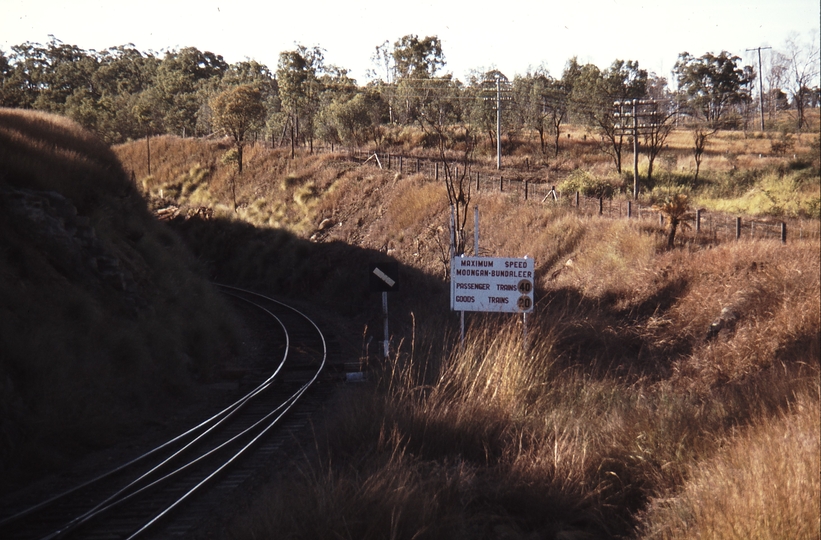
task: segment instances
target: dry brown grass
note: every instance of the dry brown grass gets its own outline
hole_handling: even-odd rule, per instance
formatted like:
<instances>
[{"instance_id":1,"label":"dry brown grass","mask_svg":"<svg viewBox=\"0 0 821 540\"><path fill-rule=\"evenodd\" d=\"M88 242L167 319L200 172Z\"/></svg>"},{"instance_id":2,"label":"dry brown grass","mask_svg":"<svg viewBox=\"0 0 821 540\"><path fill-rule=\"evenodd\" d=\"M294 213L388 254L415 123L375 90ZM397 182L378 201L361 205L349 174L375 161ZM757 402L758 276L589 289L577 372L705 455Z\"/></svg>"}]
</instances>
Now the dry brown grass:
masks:
<instances>
[{"instance_id":1,"label":"dry brown grass","mask_svg":"<svg viewBox=\"0 0 821 540\"><path fill-rule=\"evenodd\" d=\"M696 538L790 538L815 539L821 534L821 428L818 388L814 392L801 395L787 413L771 418L767 418L750 428L728 437L714 457L692 465L681 491L672 497L652 500L641 538L675 539Z\"/></svg>"},{"instance_id":2,"label":"dry brown grass","mask_svg":"<svg viewBox=\"0 0 821 540\"><path fill-rule=\"evenodd\" d=\"M224 315L225 304L195 270L196 264L176 234L156 222L111 149L77 125L62 118L33 112L0 109L0 234L0 417L0 465L4 491L13 483L50 470L92 448L108 444L139 425L145 416L157 414L194 390L193 380L209 378L217 362L235 346L233 321Z\"/></svg>"},{"instance_id":3,"label":"dry brown grass","mask_svg":"<svg viewBox=\"0 0 821 540\"><path fill-rule=\"evenodd\" d=\"M732 515L744 532L766 537L790 521L788 530L802 538L817 527L818 482L806 480L818 469L817 426L819 373L817 241L784 247L774 242L751 242L700 251L652 252L632 275L632 289L619 280L605 280L597 290L574 287L575 280L602 282L595 266L581 266L572 280L547 285L541 309L529 322L530 347L523 351L519 323L472 315L464 350L438 332L417 335L410 351L407 344L377 378L371 391L346 394L335 404L316 459L304 464L302 474L268 493L233 531L237 539L281 528L293 535L352 538L463 538L535 535L544 538L633 536L645 529L650 537L691 537L695 529L723 534L709 508ZM727 303L752 287L743 304L734 304L738 326L723 328L715 338L707 339L710 323ZM769 509L770 523L756 522L758 495L745 494L745 486L762 493L776 481L779 510ZM289 516L318 499L328 511L307 530ZM791 434L797 451L774 454L772 440ZM597 250L598 242L580 242L574 247L580 259ZM755 459L755 472L741 478L727 467L750 471L744 459ZM565 215L556 221L568 228L573 218ZM584 237L587 219L574 224ZM725 492L737 494L721 504Z\"/></svg>"},{"instance_id":4,"label":"dry brown grass","mask_svg":"<svg viewBox=\"0 0 821 540\"><path fill-rule=\"evenodd\" d=\"M598 538L629 534L637 527L674 527L675 521L661 512L640 517L647 504L662 505L682 489L682 499L693 508L718 500L714 489L691 494L690 482L708 487L713 477L704 472L705 481L688 480L710 467L725 441L737 441L735 433L775 424L792 410L811 410L810 419L817 418L818 359L806 354L807 369L791 367L761 378L693 389L670 380L657 381L597 372L583 363L569 365L563 357L561 334L578 319L579 309L569 306L559 313L543 314L532 321L529 349L524 352L518 324L472 324L464 349L445 352L419 335L413 353L399 353L369 392L350 393L334 404L317 458L302 465L302 472L261 497L250 513L232 527L234 538L251 538L271 531L298 536L357 538L466 538L502 536L560 538L562 534ZM783 505L804 501L784 516L794 515L791 531L811 531L817 522L817 483L809 482L814 491L790 494L790 479L780 481ZM792 469L792 481L807 484L801 474L817 470L818 447L806 444L814 434L798 432L800 455L781 453L777 467ZM731 443L752 451L774 451L772 446L744 441ZM316 503L322 501L322 519L310 519ZM735 516L755 515L755 507L748 505ZM734 475L719 472L735 482L729 489L743 491ZM800 430L806 430L810 422L802 420ZM676 506L676 515L690 515Z\"/></svg>"},{"instance_id":5,"label":"dry brown grass","mask_svg":"<svg viewBox=\"0 0 821 540\"><path fill-rule=\"evenodd\" d=\"M658 511L670 501L709 505L715 497L690 485L707 485L697 471L715 469L729 447L761 447L758 431L776 433L793 412L818 401L821 272L818 240L698 242L667 251L662 230L655 221L607 220L493 190L473 194L481 212L481 253L502 256L531 256L537 261L537 312L528 320L529 348L524 352L517 318L468 314L468 340L461 352L453 335L456 318L446 312L446 293L441 281L448 214L441 185L420 177L396 177L394 172L344 162L339 156L312 158L302 155L291 167L270 163L271 180L246 176L242 201L252 208L258 192L260 216L280 204L294 238L281 233L257 236L229 235L233 255L250 239L242 277L281 292L300 290L331 310L343 304L368 309L370 299L356 280L363 259L379 254L401 261L409 287L392 298L396 352L386 365L376 362L369 387L343 393L297 472L261 495L251 512L238 518L231 531L235 538L268 536L363 538L600 538L634 536L675 529L675 516ZM589 158L581 146L561 157L563 166L604 166L607 157ZM783 469L813 470L818 449L809 448L807 457L781 459ZM740 154L735 164L758 147L718 133L719 141ZM204 230L195 240L209 259L218 260L218 242ZM802 532L818 525L802 510L792 531ZM293 196L309 185L313 194L300 205ZM818 505L814 491L796 506ZM472 251L472 212L467 223L468 251ZM536 164L524 152L513 159ZM354 308L345 317L362 322ZM263 262L254 262L250 253L264 254ZM323 285L313 288L300 286L305 280ZM326 218L333 226L317 230Z\"/></svg>"}]
</instances>

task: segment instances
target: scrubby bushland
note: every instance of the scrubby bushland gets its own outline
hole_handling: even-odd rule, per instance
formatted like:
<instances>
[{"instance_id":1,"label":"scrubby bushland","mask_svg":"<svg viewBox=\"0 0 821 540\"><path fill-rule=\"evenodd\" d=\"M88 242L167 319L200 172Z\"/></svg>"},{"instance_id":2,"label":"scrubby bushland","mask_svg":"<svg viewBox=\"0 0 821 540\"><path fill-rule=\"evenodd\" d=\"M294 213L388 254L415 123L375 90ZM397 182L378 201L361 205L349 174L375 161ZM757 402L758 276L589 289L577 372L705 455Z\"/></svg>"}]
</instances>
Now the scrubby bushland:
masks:
<instances>
[{"instance_id":1,"label":"scrubby bushland","mask_svg":"<svg viewBox=\"0 0 821 540\"><path fill-rule=\"evenodd\" d=\"M35 470L44 472L92 448L112 442L123 433L134 436L141 421L192 395L195 379L208 379L218 361L235 348L233 325L222 301L199 274L195 263L177 235L155 220L110 148L68 120L40 113L0 109L0 352L0 474L10 481Z\"/></svg>"},{"instance_id":2,"label":"scrubby bushland","mask_svg":"<svg viewBox=\"0 0 821 540\"><path fill-rule=\"evenodd\" d=\"M528 322L528 349L523 349L519 318L469 314L466 347L458 349L457 317L447 311L446 264L447 212L445 187L422 175L403 175L347 160L344 155L299 156L290 162L279 149L252 148L238 188L239 210L230 211L221 166L193 156L195 143L167 138L164 154L169 173L138 180L160 208L194 208L193 195L216 198L215 220L177 218L173 223L212 272L282 294L310 300L329 314L342 314L342 325L362 337L362 360L372 367L368 384L345 389L316 428L317 441L275 484L256 493L248 512L238 512L220 533L236 539L279 535L297 538L592 538L722 534L709 517L728 511L740 521L725 523L764 536L800 537L817 528L819 493L817 437L819 386L821 265L818 239L718 241L679 231L683 241L670 250L658 220L611 220L581 215L566 206L524 200L516 193L482 190L472 201L481 208L481 253L535 258L538 306ZM366 291L365 269L369 258L390 257L401 262L403 288L390 298L393 349L388 363L368 354L368 339L381 339L378 299ZM725 172L724 157L705 159L701 187L670 184L697 197L708 193L712 180ZM789 520L759 520L758 494L771 491L780 494L769 514L789 516ZM127 166L139 171L140 158L134 144L118 148ZM767 441L783 438L796 451L762 454ZM191 172L199 159L209 173L195 184ZM172 199L158 193L179 184ZM719 506L726 493L735 493L733 501ZM690 513L701 506L716 512ZM668 187L660 173L659 189Z\"/></svg>"},{"instance_id":3,"label":"scrubby bushland","mask_svg":"<svg viewBox=\"0 0 821 540\"><path fill-rule=\"evenodd\" d=\"M692 252L648 253L627 282L616 273L630 273L628 260L621 272L597 269L599 244L581 242L572 265L544 287L537 314L529 320L529 348L524 351L519 323L474 316L465 348L460 352L454 334L446 335L419 319L416 333L365 388L344 393L319 431L320 443L305 463L259 497L251 509L229 527L232 538L254 538L275 532L296 537L393 538L436 538L691 537L697 533L722 537L722 531L745 531L752 536L810 537L817 530L820 491L818 435L819 415L819 266L817 242L784 247L774 242L751 242ZM626 231L609 243L639 254L628 242L638 231ZM612 225L599 222L603 237L616 236ZM585 238L587 225L579 222L580 235Z\"/></svg>"}]
</instances>

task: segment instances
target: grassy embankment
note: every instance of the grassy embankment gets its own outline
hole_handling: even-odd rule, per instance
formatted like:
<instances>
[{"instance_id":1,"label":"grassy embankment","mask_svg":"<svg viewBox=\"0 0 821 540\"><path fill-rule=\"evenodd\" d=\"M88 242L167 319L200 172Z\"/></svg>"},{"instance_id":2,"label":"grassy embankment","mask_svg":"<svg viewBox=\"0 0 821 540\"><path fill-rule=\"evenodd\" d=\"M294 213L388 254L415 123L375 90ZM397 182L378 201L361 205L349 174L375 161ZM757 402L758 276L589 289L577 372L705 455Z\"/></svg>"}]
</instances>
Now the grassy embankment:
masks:
<instances>
[{"instance_id":1,"label":"grassy embankment","mask_svg":"<svg viewBox=\"0 0 821 540\"><path fill-rule=\"evenodd\" d=\"M192 398L196 380L207 380L218 362L236 348L233 325L225 315L223 302L196 270L196 264L176 234L155 220L110 148L69 120L32 112L0 109L0 354L0 473L3 495L9 486L62 466L94 448L105 447L122 438L134 438L146 424Z\"/></svg>"},{"instance_id":2,"label":"grassy embankment","mask_svg":"<svg viewBox=\"0 0 821 540\"><path fill-rule=\"evenodd\" d=\"M819 335L821 329L819 240L691 242L673 250L664 249L663 233L655 223L593 219L507 194L481 192L473 198L482 211L482 251L505 256L531 256L537 261L537 311L529 323L530 347L524 352L516 318L470 315L467 343L460 353L454 339L455 317L448 314L442 251L447 211L443 187L420 176L401 176L348 162L342 155L304 156L288 161L286 152L249 148L244 176L236 184L239 211L231 212L230 169L219 161L228 148L219 144L166 138L152 141L152 177L144 175L143 141L116 150L156 206L213 207L218 220L177 223L211 273L314 302L344 316L350 328L378 327L378 301L367 293L360 257L378 252L399 259L410 282L391 299L396 348L387 364L374 363L371 382L342 393L303 460L228 525L225 537L364 538L566 538L818 537L821 526ZM671 137L671 158L657 167L658 184L687 189L698 205L736 199L739 211L810 217L817 229L819 188L817 140L803 134L795 156L767 156L767 138L719 134L702 168L700 185L692 186L684 132ZM578 132L558 158L540 166L554 178L580 168L616 184L624 180L607 171L607 158L589 151ZM747 195L760 191L773 200L799 199L797 205L756 206ZM510 159L512 165L526 158L522 152Z\"/></svg>"}]
</instances>

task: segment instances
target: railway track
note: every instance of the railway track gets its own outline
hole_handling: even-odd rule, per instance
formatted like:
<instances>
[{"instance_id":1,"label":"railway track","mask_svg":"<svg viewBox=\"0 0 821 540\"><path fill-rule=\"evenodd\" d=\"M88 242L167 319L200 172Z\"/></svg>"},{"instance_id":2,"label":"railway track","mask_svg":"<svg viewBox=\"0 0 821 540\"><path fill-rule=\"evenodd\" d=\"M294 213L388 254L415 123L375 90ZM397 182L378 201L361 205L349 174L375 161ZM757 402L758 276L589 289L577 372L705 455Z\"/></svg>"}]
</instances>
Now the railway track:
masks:
<instances>
[{"instance_id":1,"label":"railway track","mask_svg":"<svg viewBox=\"0 0 821 540\"><path fill-rule=\"evenodd\" d=\"M0 511L0 539L46 539L69 538L102 539L163 538L182 537L210 515L213 506L252 476L259 467L268 464L295 431L306 425L319 400L315 399L306 404L305 396L315 385L327 362L328 344L319 327L303 313L276 300L246 290L220 285L220 289L238 303L256 310L268 320L271 336L279 345L270 369L252 389L227 407L183 433L125 463L71 487L54 484L52 492L57 494L35 503L22 500Z\"/></svg>"}]
</instances>

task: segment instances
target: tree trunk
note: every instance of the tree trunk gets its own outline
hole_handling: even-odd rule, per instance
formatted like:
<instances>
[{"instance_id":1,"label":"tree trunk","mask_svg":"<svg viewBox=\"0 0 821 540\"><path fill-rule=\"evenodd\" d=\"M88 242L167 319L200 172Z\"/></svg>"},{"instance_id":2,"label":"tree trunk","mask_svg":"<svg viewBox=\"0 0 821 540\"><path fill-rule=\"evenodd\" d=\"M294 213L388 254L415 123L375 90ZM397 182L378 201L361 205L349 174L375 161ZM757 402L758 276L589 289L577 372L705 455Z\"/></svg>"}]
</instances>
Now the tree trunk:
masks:
<instances>
[{"instance_id":1,"label":"tree trunk","mask_svg":"<svg viewBox=\"0 0 821 540\"><path fill-rule=\"evenodd\" d=\"M236 183L236 178L232 173L231 178L231 186L232 196L233 210L236 214L237 209L236 196L236 191L235 187Z\"/></svg>"},{"instance_id":2,"label":"tree trunk","mask_svg":"<svg viewBox=\"0 0 821 540\"><path fill-rule=\"evenodd\" d=\"M242 174L243 166L243 145L242 141L238 141L237 146L238 169L238 173L241 175Z\"/></svg>"},{"instance_id":3,"label":"tree trunk","mask_svg":"<svg viewBox=\"0 0 821 540\"><path fill-rule=\"evenodd\" d=\"M667 240L667 247L671 249L674 247L674 242L676 233L679 220L675 217L669 216L670 223L669 226Z\"/></svg>"},{"instance_id":4,"label":"tree trunk","mask_svg":"<svg viewBox=\"0 0 821 540\"><path fill-rule=\"evenodd\" d=\"M291 123L290 130L291 153L291 159L293 160L295 156L295 131L293 123Z\"/></svg>"}]
</instances>

